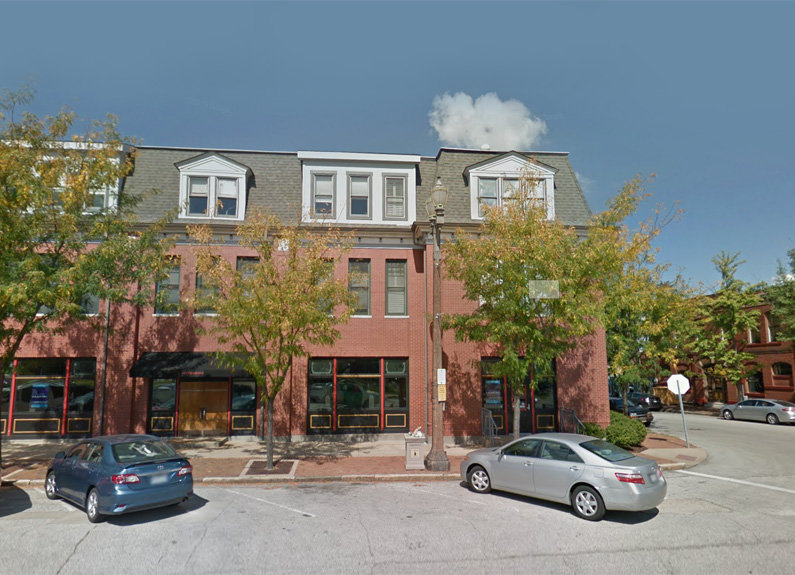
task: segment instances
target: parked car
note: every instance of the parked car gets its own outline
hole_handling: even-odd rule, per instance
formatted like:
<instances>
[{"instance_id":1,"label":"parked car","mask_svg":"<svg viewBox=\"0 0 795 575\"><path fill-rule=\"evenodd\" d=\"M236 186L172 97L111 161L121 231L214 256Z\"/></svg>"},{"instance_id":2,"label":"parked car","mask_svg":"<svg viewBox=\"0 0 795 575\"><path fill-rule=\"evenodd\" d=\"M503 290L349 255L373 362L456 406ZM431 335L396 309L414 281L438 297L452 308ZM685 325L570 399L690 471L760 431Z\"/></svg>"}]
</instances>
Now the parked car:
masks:
<instances>
[{"instance_id":1,"label":"parked car","mask_svg":"<svg viewBox=\"0 0 795 575\"><path fill-rule=\"evenodd\" d=\"M639 405L628 399L627 402L627 415L631 418L642 422L648 428L655 417L644 407ZM610 409L617 412L624 413L623 404L623 399L620 397L609 397Z\"/></svg>"},{"instance_id":2,"label":"parked car","mask_svg":"<svg viewBox=\"0 0 795 575\"><path fill-rule=\"evenodd\" d=\"M577 516L587 520L596 521L602 518L607 510L642 511L654 508L662 502L667 492L667 486L659 465L653 460L637 456L606 441L585 435L558 433L544 433L518 439L500 448L490 448L473 451L466 456L460 466L461 479L476 493L487 493L493 489L570 505Z\"/></svg>"},{"instance_id":3,"label":"parked car","mask_svg":"<svg viewBox=\"0 0 795 575\"><path fill-rule=\"evenodd\" d=\"M96 523L101 521L107 516L181 503L189 498L193 493L192 467L189 460L176 453L172 447L158 437L138 434L93 437L82 441L67 452L58 452L48 468L45 483L45 494L50 499L63 498L85 509L89 521Z\"/></svg>"},{"instance_id":4,"label":"parked car","mask_svg":"<svg viewBox=\"0 0 795 575\"><path fill-rule=\"evenodd\" d=\"M655 396L656 395L640 392L631 392L627 394L627 398L650 411L660 411L662 408L662 403L659 397Z\"/></svg>"},{"instance_id":5,"label":"parked car","mask_svg":"<svg viewBox=\"0 0 795 575\"><path fill-rule=\"evenodd\" d=\"M787 423L795 423L795 403L787 401L771 399L749 399L732 405L728 405L723 408L722 413L723 418L727 420L738 419L756 421L765 421L770 424Z\"/></svg>"}]
</instances>

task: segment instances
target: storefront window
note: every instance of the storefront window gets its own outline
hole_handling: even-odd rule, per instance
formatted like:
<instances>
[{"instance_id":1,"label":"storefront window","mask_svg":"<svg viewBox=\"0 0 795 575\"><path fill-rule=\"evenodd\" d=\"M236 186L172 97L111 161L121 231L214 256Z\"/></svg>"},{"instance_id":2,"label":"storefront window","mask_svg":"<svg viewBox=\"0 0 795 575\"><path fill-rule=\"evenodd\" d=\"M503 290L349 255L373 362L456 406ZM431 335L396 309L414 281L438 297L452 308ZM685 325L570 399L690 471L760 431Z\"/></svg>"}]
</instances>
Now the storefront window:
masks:
<instances>
[{"instance_id":1,"label":"storefront window","mask_svg":"<svg viewBox=\"0 0 795 575\"><path fill-rule=\"evenodd\" d=\"M93 413L96 376L96 359L89 359L87 360L72 360L70 372L70 376L68 396L68 411L82 414Z\"/></svg>"},{"instance_id":2,"label":"storefront window","mask_svg":"<svg viewBox=\"0 0 795 575\"><path fill-rule=\"evenodd\" d=\"M250 412L256 410L256 384L254 380L236 379L232 383L232 392L231 407L232 411L243 411Z\"/></svg>"}]
</instances>

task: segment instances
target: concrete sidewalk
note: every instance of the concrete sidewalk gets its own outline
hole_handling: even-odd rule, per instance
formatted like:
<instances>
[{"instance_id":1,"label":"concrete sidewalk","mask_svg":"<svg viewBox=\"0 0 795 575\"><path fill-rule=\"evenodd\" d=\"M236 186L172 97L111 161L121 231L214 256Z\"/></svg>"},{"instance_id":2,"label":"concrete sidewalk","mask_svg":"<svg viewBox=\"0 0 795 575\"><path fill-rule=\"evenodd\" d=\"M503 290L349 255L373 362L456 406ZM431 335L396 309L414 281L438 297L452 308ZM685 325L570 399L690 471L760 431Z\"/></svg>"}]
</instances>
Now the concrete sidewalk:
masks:
<instances>
[{"instance_id":1,"label":"concrete sidewalk","mask_svg":"<svg viewBox=\"0 0 795 575\"><path fill-rule=\"evenodd\" d=\"M450 470L446 472L435 472L424 470L407 470L405 444L402 439L387 438L361 443L330 441L276 442L274 453L275 469L266 470L266 443L255 440L220 440L206 441L171 440L179 452L189 458L194 468L194 482L268 483L320 481L406 481L459 480L459 466L466 454L480 446L446 444L445 449L450 461ZM42 485L48 464L56 452L68 449L75 441L66 442L35 440L4 440L2 446L3 484L12 483L18 486ZM703 449L696 447L687 448L684 441L678 438L650 433L641 448L634 450L637 454L656 460L664 470L688 468L703 462L708 456ZM430 442L423 445L425 455L430 449Z\"/></svg>"}]
</instances>

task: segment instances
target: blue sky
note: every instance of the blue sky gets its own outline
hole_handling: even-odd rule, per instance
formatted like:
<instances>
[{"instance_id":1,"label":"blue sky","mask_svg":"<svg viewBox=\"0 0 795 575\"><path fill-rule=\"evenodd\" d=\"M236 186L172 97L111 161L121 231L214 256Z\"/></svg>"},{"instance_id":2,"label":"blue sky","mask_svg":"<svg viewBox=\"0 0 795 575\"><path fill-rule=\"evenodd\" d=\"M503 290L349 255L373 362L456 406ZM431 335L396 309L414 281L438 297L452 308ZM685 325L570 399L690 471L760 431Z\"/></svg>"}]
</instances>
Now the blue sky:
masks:
<instances>
[{"instance_id":1,"label":"blue sky","mask_svg":"<svg viewBox=\"0 0 795 575\"><path fill-rule=\"evenodd\" d=\"M0 88L14 89L34 76L38 95L32 111L46 115L66 104L88 119L118 114L122 132L150 145L270 150L322 150L435 155L444 143L428 121L436 98L465 93L475 102L483 95L496 94L491 103L520 102L536 127L542 121L546 132L534 134L532 150L568 151L594 211L603 210L607 199L635 174L658 174L650 189L654 199L640 213L649 213L655 202L678 203L685 212L681 220L667 227L658 241L660 258L692 281L712 284L718 279L710 259L721 250L742 253L741 277L750 282L770 280L789 249L795 248L795 179L790 175L795 149L795 76L793 72L795 3L517 2L324 2L156 2L3 2L2 9Z\"/></svg>"}]
</instances>

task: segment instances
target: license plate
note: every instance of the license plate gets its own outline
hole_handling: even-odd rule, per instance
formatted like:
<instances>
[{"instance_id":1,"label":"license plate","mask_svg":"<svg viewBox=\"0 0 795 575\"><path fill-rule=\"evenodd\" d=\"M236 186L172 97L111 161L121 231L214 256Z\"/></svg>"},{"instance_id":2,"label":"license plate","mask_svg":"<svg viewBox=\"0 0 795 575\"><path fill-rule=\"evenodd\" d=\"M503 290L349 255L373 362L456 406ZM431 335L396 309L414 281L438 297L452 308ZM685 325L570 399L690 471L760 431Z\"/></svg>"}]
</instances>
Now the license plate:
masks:
<instances>
[{"instance_id":1,"label":"license plate","mask_svg":"<svg viewBox=\"0 0 795 575\"><path fill-rule=\"evenodd\" d=\"M150 483L153 485L157 485L166 483L168 480L168 474L159 474L157 475L152 475L150 479Z\"/></svg>"},{"instance_id":2,"label":"license plate","mask_svg":"<svg viewBox=\"0 0 795 575\"><path fill-rule=\"evenodd\" d=\"M649 477L650 483L654 483L657 482L658 478L656 474L654 473L653 473L649 475Z\"/></svg>"}]
</instances>

